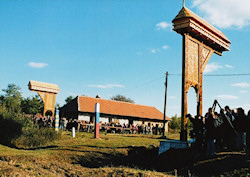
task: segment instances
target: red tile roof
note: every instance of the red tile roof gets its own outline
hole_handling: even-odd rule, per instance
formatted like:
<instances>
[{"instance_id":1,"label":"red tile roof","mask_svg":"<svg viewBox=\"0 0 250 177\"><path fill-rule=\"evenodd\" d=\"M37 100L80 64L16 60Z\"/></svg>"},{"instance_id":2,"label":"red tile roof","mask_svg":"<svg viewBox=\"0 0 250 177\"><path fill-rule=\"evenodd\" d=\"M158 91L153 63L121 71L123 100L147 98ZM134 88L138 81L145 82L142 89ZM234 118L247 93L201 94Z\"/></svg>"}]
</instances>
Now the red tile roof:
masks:
<instances>
[{"instance_id":1,"label":"red tile roof","mask_svg":"<svg viewBox=\"0 0 250 177\"><path fill-rule=\"evenodd\" d=\"M98 98L95 98L83 96L78 96L78 111L83 112L87 112L94 113L95 111L95 103L99 103L100 105L100 113L112 115L131 117L143 118L152 119L163 120L163 113L162 113L154 107L141 105L130 103L118 101L110 100L106 100ZM171 120L170 118L166 117L166 120Z\"/></svg>"}]
</instances>

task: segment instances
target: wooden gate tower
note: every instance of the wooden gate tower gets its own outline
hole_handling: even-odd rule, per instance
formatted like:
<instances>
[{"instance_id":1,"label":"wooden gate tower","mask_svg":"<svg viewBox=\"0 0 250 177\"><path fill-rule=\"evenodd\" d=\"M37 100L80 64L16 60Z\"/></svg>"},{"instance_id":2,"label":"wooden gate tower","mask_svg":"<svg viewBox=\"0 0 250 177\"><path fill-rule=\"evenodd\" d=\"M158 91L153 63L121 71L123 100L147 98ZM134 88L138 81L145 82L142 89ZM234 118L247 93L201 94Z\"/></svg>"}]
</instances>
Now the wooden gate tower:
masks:
<instances>
[{"instance_id":1,"label":"wooden gate tower","mask_svg":"<svg viewBox=\"0 0 250 177\"><path fill-rule=\"evenodd\" d=\"M33 91L37 92L41 98L44 104L44 108L43 115L44 117L47 111L51 111L53 117L54 117L55 109L56 94L59 92L59 87L57 85L53 84L45 83L31 80L28 85L30 90Z\"/></svg>"},{"instance_id":2,"label":"wooden gate tower","mask_svg":"<svg viewBox=\"0 0 250 177\"><path fill-rule=\"evenodd\" d=\"M203 72L212 54L215 53L221 56L223 51L228 51L231 43L227 37L220 31L201 18L193 12L184 6L172 22L174 26L173 30L182 35L183 39L182 76L182 110L181 114L182 118L181 125L181 130L180 141L187 141L187 121L188 121L186 117L188 104L187 103L187 94L190 88L190 87L194 87L197 97L197 115L202 115L202 86Z\"/></svg>"}]
</instances>

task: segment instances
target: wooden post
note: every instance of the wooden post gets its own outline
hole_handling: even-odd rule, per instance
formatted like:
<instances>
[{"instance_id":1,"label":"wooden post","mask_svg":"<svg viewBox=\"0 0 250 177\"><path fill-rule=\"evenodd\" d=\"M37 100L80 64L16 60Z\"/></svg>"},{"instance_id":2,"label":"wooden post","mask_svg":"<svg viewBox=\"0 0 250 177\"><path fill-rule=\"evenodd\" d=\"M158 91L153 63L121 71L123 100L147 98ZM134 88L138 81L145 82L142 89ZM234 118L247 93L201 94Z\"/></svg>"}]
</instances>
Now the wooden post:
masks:
<instances>
[{"instance_id":1,"label":"wooden post","mask_svg":"<svg viewBox=\"0 0 250 177\"><path fill-rule=\"evenodd\" d=\"M101 104L97 103L95 105L95 131L94 138L99 138L100 125L99 124L100 110L100 105Z\"/></svg>"},{"instance_id":2,"label":"wooden post","mask_svg":"<svg viewBox=\"0 0 250 177\"><path fill-rule=\"evenodd\" d=\"M75 127L72 127L72 137L75 138Z\"/></svg>"},{"instance_id":3,"label":"wooden post","mask_svg":"<svg viewBox=\"0 0 250 177\"><path fill-rule=\"evenodd\" d=\"M163 137L166 138L166 133L165 135L166 127L166 111L167 97L167 93L168 79L168 72L166 72L166 76L165 87L165 92L164 107L164 116L163 131Z\"/></svg>"},{"instance_id":4,"label":"wooden post","mask_svg":"<svg viewBox=\"0 0 250 177\"><path fill-rule=\"evenodd\" d=\"M55 130L58 134L59 132L59 110L56 110L55 123Z\"/></svg>"},{"instance_id":5,"label":"wooden post","mask_svg":"<svg viewBox=\"0 0 250 177\"><path fill-rule=\"evenodd\" d=\"M185 56L186 50L185 52L186 46L186 34L183 34L183 43L182 60L182 94L181 111L181 129L180 140L183 141L187 141L187 126L186 124L187 120L186 116L187 112L187 100L186 83L186 63L185 59L186 55Z\"/></svg>"}]
</instances>

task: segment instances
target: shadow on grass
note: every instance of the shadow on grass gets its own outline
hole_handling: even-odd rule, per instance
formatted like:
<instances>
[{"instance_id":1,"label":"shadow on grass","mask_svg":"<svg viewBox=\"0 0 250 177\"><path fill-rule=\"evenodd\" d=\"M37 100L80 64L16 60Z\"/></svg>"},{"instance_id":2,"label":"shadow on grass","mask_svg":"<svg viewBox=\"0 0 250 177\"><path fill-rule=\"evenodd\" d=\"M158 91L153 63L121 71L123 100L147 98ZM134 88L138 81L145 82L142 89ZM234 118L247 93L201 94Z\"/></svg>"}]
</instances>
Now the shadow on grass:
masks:
<instances>
[{"instance_id":1,"label":"shadow on grass","mask_svg":"<svg viewBox=\"0 0 250 177\"><path fill-rule=\"evenodd\" d=\"M198 162L197 162L190 167L191 172L197 176L219 176L223 173L224 176L249 176L250 174L250 164L247 160L246 155L243 153L232 153L230 154L226 153L224 154L218 155L210 159L205 159Z\"/></svg>"},{"instance_id":2,"label":"shadow on grass","mask_svg":"<svg viewBox=\"0 0 250 177\"><path fill-rule=\"evenodd\" d=\"M76 163L78 163L85 167L92 168L96 168L108 166L113 167L124 166L135 167L135 166L140 168L142 164L139 165L139 163L142 159L141 158L149 157L146 153L146 149L148 148L142 147L130 147L128 151L128 155L114 151L110 153L101 153L99 152L95 153L91 153L86 156L78 156ZM142 153L144 154L139 154Z\"/></svg>"},{"instance_id":3,"label":"shadow on grass","mask_svg":"<svg viewBox=\"0 0 250 177\"><path fill-rule=\"evenodd\" d=\"M171 149L164 153L158 156L158 148L134 147L129 147L127 155L120 153L114 153L112 154L95 152L97 153L91 153L86 156L78 156L75 163L90 168L96 168L109 166L112 167L127 166L127 167L143 169L150 170L154 170L162 172L171 172L174 176L174 171L177 171L178 175L183 176L193 175L196 176L219 176L223 174L227 176L248 175L250 174L249 167L250 167L250 163L246 161L245 154L224 154L218 155L210 159L194 159L194 154L192 149ZM241 170L245 168L245 170Z\"/></svg>"}]
</instances>

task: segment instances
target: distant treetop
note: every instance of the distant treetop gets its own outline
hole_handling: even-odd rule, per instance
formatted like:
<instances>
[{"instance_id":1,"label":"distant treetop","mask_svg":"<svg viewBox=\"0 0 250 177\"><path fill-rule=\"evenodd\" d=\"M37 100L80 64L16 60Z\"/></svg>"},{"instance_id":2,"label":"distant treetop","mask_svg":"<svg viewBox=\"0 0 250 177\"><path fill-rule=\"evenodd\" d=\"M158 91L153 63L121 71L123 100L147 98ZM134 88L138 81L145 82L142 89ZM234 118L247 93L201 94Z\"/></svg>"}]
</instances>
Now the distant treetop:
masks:
<instances>
[{"instance_id":1,"label":"distant treetop","mask_svg":"<svg viewBox=\"0 0 250 177\"><path fill-rule=\"evenodd\" d=\"M109 99L123 102L135 103L131 98L127 98L124 96L119 94L115 96L113 96Z\"/></svg>"}]
</instances>

